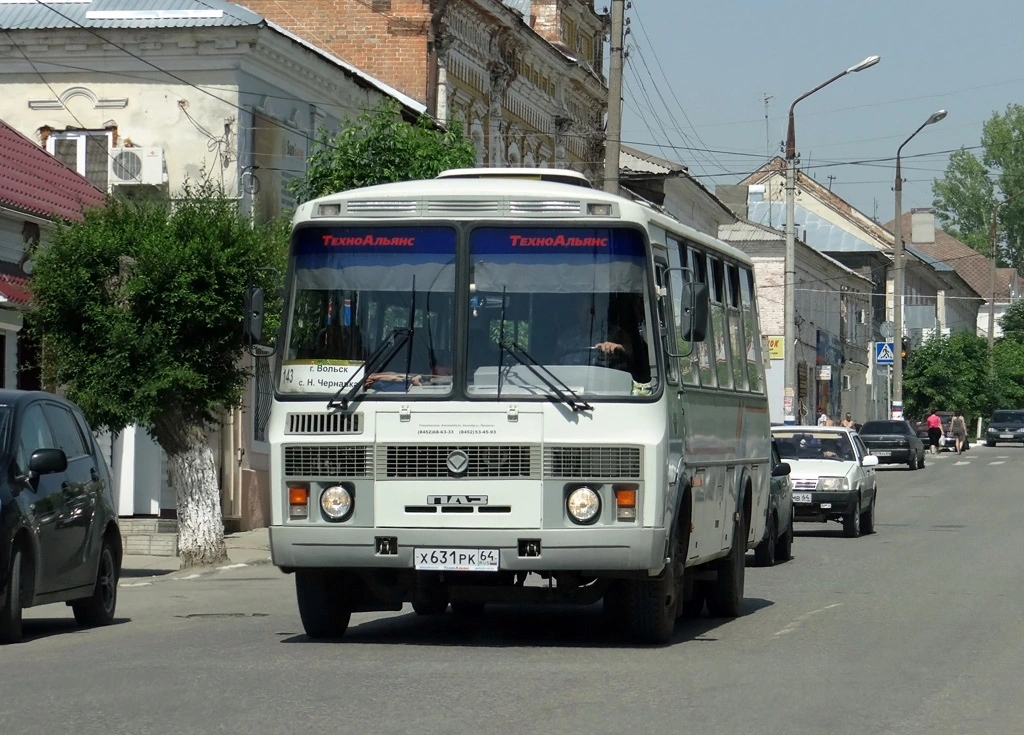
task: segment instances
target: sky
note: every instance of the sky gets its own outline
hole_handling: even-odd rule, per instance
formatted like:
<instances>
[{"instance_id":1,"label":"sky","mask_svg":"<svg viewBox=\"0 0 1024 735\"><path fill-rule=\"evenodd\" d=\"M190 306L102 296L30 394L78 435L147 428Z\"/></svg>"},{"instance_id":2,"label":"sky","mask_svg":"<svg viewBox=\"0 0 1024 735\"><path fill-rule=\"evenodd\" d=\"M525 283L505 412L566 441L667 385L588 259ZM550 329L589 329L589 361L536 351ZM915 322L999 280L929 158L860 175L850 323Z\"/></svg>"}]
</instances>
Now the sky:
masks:
<instances>
[{"instance_id":1,"label":"sky","mask_svg":"<svg viewBox=\"0 0 1024 735\"><path fill-rule=\"evenodd\" d=\"M841 78L796 106L796 142L803 169L867 215L886 223L894 214L895 151L938 108L949 111L944 121L924 128L903 150L903 211L932 205L932 181L943 174L950 150L979 145L983 122L1012 102L1024 103L1024 2L1018 0L777 0L630 0L627 68L624 72L623 142L684 164L707 186L735 183L765 162L768 149L776 156L785 137L788 106L800 95L870 55L881 55L878 66ZM770 95L766 137L764 95ZM889 160L870 164L853 162L880 158ZM611 3L595 0L599 12Z\"/></svg>"}]
</instances>

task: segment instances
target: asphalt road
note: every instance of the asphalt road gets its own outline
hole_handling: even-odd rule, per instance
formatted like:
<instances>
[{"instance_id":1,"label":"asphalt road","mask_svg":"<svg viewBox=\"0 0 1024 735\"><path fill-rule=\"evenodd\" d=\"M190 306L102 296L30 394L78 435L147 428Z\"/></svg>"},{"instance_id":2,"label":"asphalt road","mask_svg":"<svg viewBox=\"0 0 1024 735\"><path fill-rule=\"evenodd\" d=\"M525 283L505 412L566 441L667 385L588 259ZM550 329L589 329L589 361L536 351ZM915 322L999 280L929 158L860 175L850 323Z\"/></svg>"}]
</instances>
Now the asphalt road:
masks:
<instances>
[{"instance_id":1,"label":"asphalt road","mask_svg":"<svg viewBox=\"0 0 1024 735\"><path fill-rule=\"evenodd\" d=\"M120 624L101 630L78 632L65 606L28 610L27 643L0 649L0 724L10 733L247 733L567 733L855 733L1004 734L1024 731L1024 592L1022 564L1024 553L1024 448L976 446L961 457L945 454L920 471L880 469L877 534L845 540L838 525L799 525L793 561L771 569L748 569L746 613L729 623L709 619L680 623L672 646L642 649L622 644L604 624L599 610L496 608L477 630L459 628L453 617L426 619L404 613L356 616L345 642L310 643L301 632L290 579L271 567L238 568L192 579L124 578L120 592Z\"/></svg>"}]
</instances>

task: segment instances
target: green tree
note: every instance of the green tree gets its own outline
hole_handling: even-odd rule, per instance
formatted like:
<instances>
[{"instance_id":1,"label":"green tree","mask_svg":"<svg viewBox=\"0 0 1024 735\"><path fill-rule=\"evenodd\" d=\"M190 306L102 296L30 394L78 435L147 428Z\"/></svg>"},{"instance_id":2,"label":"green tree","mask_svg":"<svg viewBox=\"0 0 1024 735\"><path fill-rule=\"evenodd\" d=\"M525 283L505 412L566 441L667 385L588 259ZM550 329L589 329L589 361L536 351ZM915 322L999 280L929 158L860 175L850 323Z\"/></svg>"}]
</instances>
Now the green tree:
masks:
<instances>
[{"instance_id":1,"label":"green tree","mask_svg":"<svg viewBox=\"0 0 1024 735\"><path fill-rule=\"evenodd\" d=\"M995 343L992 353L992 369L993 375L991 408L1024 408L1024 340L1002 339Z\"/></svg>"},{"instance_id":2,"label":"green tree","mask_svg":"<svg viewBox=\"0 0 1024 735\"><path fill-rule=\"evenodd\" d=\"M336 134L321 128L318 135L318 146L308 160L306 177L294 179L290 186L300 202L326 195L359 187L402 181L433 178L446 169L472 167L475 163L475 153L472 143L466 139L457 120L449 129L439 129L427 117L421 117L415 125L402 120L397 103L388 100L375 111L344 122Z\"/></svg>"},{"instance_id":3,"label":"green tree","mask_svg":"<svg viewBox=\"0 0 1024 735\"><path fill-rule=\"evenodd\" d=\"M1009 306L1007 310L1001 318L999 322L1002 329L1004 337L1015 341L1024 343L1024 300L1018 300Z\"/></svg>"},{"instance_id":4,"label":"green tree","mask_svg":"<svg viewBox=\"0 0 1024 735\"><path fill-rule=\"evenodd\" d=\"M247 283L253 278L271 294L280 286L271 272L260 268L283 265L286 242L278 225L253 227L229 198L209 183L187 186L172 207L156 201L128 202L111 198L105 207L87 212L83 221L59 226L50 242L37 253L31 282L35 307L32 327L46 340L46 361L57 383L79 405L94 427L119 431L133 423L144 427L167 453L177 498L181 567L216 563L226 558L216 461L205 432L222 410L239 404L250 374L243 365L243 300Z\"/></svg>"},{"instance_id":5,"label":"green tree","mask_svg":"<svg viewBox=\"0 0 1024 735\"><path fill-rule=\"evenodd\" d=\"M997 112L984 124L981 140L982 155L978 157L963 148L951 155L944 177L935 181L933 186L934 204L943 227L952 235L984 254L990 254L989 233L992 209L997 201L1024 192L1024 105L1010 104L1002 114ZM999 247L999 262L1020 269L1024 266L1024 196L1019 196L999 209L999 222L1002 243Z\"/></svg>"},{"instance_id":6,"label":"green tree","mask_svg":"<svg viewBox=\"0 0 1024 735\"><path fill-rule=\"evenodd\" d=\"M990 369L986 340L971 332L958 332L949 336L935 336L913 351L905 367L903 388L906 413L919 417L932 408L940 410L962 410L968 418L988 413L992 406Z\"/></svg>"}]
</instances>

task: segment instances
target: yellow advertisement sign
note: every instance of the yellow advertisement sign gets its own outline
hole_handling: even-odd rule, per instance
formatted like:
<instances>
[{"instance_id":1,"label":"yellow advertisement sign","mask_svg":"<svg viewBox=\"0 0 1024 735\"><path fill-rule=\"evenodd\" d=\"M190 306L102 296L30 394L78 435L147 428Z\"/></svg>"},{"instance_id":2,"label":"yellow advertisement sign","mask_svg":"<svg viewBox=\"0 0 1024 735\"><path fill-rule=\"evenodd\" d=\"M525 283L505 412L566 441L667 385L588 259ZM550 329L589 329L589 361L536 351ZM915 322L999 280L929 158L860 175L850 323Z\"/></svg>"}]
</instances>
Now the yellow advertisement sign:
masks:
<instances>
[{"instance_id":1,"label":"yellow advertisement sign","mask_svg":"<svg viewBox=\"0 0 1024 735\"><path fill-rule=\"evenodd\" d=\"M784 359L784 336L768 336L767 339L770 359L775 360L780 360Z\"/></svg>"}]
</instances>

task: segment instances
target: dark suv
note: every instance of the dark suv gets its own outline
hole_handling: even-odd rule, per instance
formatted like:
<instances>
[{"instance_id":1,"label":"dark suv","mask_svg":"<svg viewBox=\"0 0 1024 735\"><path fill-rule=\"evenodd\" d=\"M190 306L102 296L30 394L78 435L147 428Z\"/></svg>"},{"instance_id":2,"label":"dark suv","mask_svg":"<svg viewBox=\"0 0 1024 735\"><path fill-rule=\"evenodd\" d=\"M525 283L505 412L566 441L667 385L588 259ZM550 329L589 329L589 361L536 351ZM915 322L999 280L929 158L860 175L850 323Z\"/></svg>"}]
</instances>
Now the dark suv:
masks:
<instances>
[{"instance_id":1,"label":"dark suv","mask_svg":"<svg viewBox=\"0 0 1024 735\"><path fill-rule=\"evenodd\" d=\"M76 620L84 626L106 625L113 622L122 551L109 469L82 414L74 404L55 395L38 392L0 391L0 608L0 642L18 642L22 637L22 608L63 601L71 606Z\"/></svg>"},{"instance_id":2,"label":"dark suv","mask_svg":"<svg viewBox=\"0 0 1024 735\"><path fill-rule=\"evenodd\" d=\"M993 447L999 442L1012 442L1024 444L1024 410L996 410L990 420L985 439L986 446Z\"/></svg>"}]
</instances>

